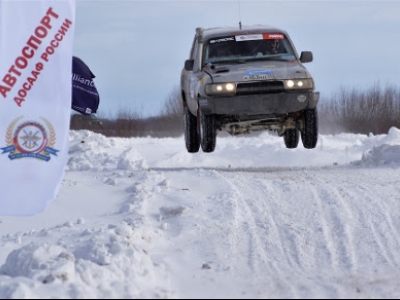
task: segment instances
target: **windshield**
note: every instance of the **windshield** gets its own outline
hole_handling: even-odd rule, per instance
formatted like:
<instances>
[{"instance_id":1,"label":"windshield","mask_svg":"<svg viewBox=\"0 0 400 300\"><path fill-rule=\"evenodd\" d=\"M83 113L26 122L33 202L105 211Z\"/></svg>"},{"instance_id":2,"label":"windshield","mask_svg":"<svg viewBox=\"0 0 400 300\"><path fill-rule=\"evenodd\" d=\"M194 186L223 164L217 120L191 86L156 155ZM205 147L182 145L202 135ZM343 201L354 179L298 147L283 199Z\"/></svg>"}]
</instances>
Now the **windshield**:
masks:
<instances>
[{"instance_id":1,"label":"windshield","mask_svg":"<svg viewBox=\"0 0 400 300\"><path fill-rule=\"evenodd\" d=\"M231 36L214 38L209 40L205 43L203 61L204 65L209 64L214 64L234 62L241 63L248 61L263 60L282 60L284 61L295 60L295 54L289 42L283 34L257 34L253 35Z\"/></svg>"}]
</instances>

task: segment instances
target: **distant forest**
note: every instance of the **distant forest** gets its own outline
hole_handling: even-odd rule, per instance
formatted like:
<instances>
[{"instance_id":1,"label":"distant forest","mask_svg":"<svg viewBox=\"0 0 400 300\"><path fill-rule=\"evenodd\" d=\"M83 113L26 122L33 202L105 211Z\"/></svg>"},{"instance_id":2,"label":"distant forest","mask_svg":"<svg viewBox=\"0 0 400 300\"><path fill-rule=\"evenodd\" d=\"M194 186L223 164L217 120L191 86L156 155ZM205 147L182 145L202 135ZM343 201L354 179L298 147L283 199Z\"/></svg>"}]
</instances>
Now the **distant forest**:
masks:
<instances>
[{"instance_id":1,"label":"distant forest","mask_svg":"<svg viewBox=\"0 0 400 300\"><path fill-rule=\"evenodd\" d=\"M321 92L321 97L318 105L319 123L319 134L355 133L360 134L386 134L392 126L400 129L400 87L392 85L382 86L379 82L364 90L348 88L341 88L339 92L328 98ZM179 87L175 87L166 98L162 109L156 117L144 117L137 111L123 110L111 117L105 117L98 113L98 121L79 114L72 114L70 130L90 130L104 135L108 137L177 137L183 135L183 119L181 93Z\"/></svg>"}]
</instances>

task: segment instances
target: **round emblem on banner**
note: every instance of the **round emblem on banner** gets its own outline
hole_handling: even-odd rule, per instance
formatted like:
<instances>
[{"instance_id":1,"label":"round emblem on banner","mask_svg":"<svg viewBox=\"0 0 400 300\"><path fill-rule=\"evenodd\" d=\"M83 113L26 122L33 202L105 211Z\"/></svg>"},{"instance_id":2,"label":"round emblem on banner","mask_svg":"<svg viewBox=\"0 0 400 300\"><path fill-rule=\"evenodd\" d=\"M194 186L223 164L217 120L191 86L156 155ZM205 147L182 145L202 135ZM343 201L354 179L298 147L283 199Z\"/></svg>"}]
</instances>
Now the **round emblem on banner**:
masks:
<instances>
[{"instance_id":1,"label":"round emblem on banner","mask_svg":"<svg viewBox=\"0 0 400 300\"><path fill-rule=\"evenodd\" d=\"M59 150L55 149L54 147L56 143L56 132L54 127L46 118L40 118L41 120L34 120L22 121L24 117L20 117L11 122L11 123L8 127L6 134L6 146L1 148L2 154L8 154L9 159L12 160L28 158L33 158L45 161L47 162L51 160L51 156L57 156Z\"/></svg>"},{"instance_id":2,"label":"round emblem on banner","mask_svg":"<svg viewBox=\"0 0 400 300\"><path fill-rule=\"evenodd\" d=\"M46 131L43 126L38 123L34 122L28 122L19 126L15 132L14 139L14 144L17 150L21 153L41 153L47 147L48 141L47 135Z\"/></svg>"}]
</instances>

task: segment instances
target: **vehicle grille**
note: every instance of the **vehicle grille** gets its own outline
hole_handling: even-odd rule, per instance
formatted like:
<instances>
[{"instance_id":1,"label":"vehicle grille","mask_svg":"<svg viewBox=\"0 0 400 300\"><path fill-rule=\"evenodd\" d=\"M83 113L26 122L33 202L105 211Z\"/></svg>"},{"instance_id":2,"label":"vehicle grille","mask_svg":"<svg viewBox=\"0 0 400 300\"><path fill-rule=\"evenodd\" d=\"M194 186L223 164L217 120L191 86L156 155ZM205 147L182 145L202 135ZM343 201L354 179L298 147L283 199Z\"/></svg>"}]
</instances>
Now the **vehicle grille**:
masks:
<instances>
[{"instance_id":1,"label":"vehicle grille","mask_svg":"<svg viewBox=\"0 0 400 300\"><path fill-rule=\"evenodd\" d=\"M239 83L237 86L237 90L236 94L239 95L266 94L267 93L277 93L284 92L284 87L283 82L279 81L270 81L268 82L261 82L243 83Z\"/></svg>"}]
</instances>

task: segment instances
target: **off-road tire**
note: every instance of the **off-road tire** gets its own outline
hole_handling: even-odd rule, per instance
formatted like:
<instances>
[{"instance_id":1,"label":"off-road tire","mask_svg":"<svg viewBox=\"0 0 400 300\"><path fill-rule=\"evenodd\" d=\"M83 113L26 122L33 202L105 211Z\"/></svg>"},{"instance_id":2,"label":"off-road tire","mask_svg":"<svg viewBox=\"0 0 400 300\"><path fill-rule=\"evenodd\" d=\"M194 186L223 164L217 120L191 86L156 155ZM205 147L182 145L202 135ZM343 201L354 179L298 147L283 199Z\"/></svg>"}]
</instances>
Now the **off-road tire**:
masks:
<instances>
[{"instance_id":1,"label":"off-road tire","mask_svg":"<svg viewBox=\"0 0 400 300\"><path fill-rule=\"evenodd\" d=\"M216 145L217 130L216 127L216 120L215 115L206 115L201 112L201 109L199 109L199 113L198 120L199 118L200 139L201 147L203 151L203 152L208 153L214 152Z\"/></svg>"},{"instance_id":2,"label":"off-road tire","mask_svg":"<svg viewBox=\"0 0 400 300\"><path fill-rule=\"evenodd\" d=\"M185 142L187 150L190 153L196 153L199 151L200 147L200 140L198 128L198 124L197 117L192 114L187 106L185 104L184 111L184 128Z\"/></svg>"},{"instance_id":3,"label":"off-road tire","mask_svg":"<svg viewBox=\"0 0 400 300\"><path fill-rule=\"evenodd\" d=\"M287 129L284 134L284 140L286 148L290 149L294 149L298 147L300 137L299 132L297 129Z\"/></svg>"},{"instance_id":4,"label":"off-road tire","mask_svg":"<svg viewBox=\"0 0 400 300\"><path fill-rule=\"evenodd\" d=\"M316 147L318 139L318 116L317 109L310 109L303 111L303 118L304 126L303 130L301 134L302 141L304 148L309 149L313 149Z\"/></svg>"}]
</instances>

